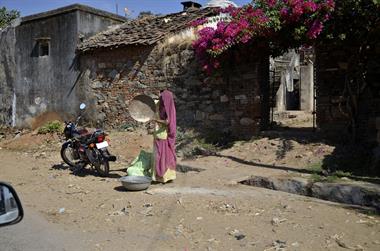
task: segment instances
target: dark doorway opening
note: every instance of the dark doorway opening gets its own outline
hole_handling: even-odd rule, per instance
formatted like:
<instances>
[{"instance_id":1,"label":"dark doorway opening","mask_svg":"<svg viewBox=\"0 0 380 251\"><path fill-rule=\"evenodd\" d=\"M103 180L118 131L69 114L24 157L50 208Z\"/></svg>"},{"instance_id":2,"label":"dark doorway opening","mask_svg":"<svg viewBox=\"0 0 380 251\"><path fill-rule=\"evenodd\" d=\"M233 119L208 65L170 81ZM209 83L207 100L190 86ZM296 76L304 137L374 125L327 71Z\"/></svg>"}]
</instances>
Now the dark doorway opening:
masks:
<instances>
[{"instance_id":1,"label":"dark doorway opening","mask_svg":"<svg viewBox=\"0 0 380 251\"><path fill-rule=\"evenodd\" d=\"M293 91L287 91L286 96L286 110L299 110L301 109L300 96L300 82L297 78L293 83Z\"/></svg>"}]
</instances>

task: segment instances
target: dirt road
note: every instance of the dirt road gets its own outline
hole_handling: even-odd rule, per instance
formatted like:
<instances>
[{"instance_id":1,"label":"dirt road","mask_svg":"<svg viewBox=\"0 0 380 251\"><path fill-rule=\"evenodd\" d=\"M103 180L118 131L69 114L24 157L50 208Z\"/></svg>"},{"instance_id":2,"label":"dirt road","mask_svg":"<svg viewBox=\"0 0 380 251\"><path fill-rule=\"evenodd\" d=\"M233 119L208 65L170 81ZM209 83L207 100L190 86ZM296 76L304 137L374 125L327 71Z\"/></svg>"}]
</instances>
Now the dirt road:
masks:
<instances>
[{"instance_id":1,"label":"dirt road","mask_svg":"<svg viewBox=\"0 0 380 251\"><path fill-rule=\"evenodd\" d=\"M67 250L91 250L85 248L89 245L84 244L92 239L83 233L75 231L63 231L60 226L49 222L43 217L31 208L26 207L25 209L26 214L23 220L18 224L2 228L0 232L0 244L1 250L14 251L22 251L26 250L33 251L45 251L58 250L62 251Z\"/></svg>"},{"instance_id":2,"label":"dirt road","mask_svg":"<svg viewBox=\"0 0 380 251\"><path fill-rule=\"evenodd\" d=\"M70 250L318 250L380 250L380 218L375 215L365 214L359 210L310 198L241 185L235 182L254 174L273 172L287 172L243 164L226 157L209 157L180 162L182 165L191 167L198 171L179 172L176 181L165 185L153 185L145 192L126 192L120 186L118 178L124 175L127 164L140 150L149 148L151 144L151 137L140 133L113 133L111 140L111 150L120 157L118 162L111 165L112 172L110 178L102 178L89 173L74 175L66 166L61 164L58 139L54 138L26 135L17 140L2 142L0 151L1 167L0 179L11 182L18 192L26 208L35 212L63 233L79 233L78 248ZM253 150L257 145L251 142L225 150L222 154L247 159L258 157L242 154ZM277 160L272 157L263 155L262 159L256 161L262 163L280 162L287 164L302 165L294 153L294 158ZM58 241L56 250L62 250ZM67 236L68 241L76 241ZM305 158L306 163L312 160ZM316 150L310 146L310 151ZM17 241L15 237L10 242Z\"/></svg>"}]
</instances>

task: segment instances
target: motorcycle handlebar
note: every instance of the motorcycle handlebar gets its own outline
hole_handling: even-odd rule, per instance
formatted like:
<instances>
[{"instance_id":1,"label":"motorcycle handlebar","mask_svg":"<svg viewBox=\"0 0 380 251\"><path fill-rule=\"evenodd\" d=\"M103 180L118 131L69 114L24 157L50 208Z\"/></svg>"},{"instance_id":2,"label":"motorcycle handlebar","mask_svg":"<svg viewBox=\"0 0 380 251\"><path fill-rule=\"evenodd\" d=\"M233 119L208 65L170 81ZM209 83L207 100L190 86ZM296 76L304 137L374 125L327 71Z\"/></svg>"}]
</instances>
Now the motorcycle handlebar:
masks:
<instances>
[{"instance_id":1,"label":"motorcycle handlebar","mask_svg":"<svg viewBox=\"0 0 380 251\"><path fill-rule=\"evenodd\" d=\"M78 116L75 123L77 125L79 122L81 118L81 116Z\"/></svg>"}]
</instances>

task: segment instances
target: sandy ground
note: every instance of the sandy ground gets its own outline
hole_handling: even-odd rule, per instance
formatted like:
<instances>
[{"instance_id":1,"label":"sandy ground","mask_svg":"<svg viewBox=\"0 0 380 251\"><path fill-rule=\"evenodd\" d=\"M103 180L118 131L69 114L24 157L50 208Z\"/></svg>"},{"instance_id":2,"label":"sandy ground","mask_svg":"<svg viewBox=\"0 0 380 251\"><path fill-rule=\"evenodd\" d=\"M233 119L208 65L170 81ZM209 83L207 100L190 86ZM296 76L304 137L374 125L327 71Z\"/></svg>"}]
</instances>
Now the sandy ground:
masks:
<instances>
[{"instance_id":1,"label":"sandy ground","mask_svg":"<svg viewBox=\"0 0 380 251\"><path fill-rule=\"evenodd\" d=\"M380 217L342 205L290 194L242 185L236 183L252 175L280 175L288 173L289 169L280 167L303 168L322 159L326 155L333 151L333 147L320 143L298 142L290 139L266 138L253 141L236 143L234 147L223 151L219 157L212 156L180 161L181 165L193 167L197 171L179 172L176 181L163 185L152 185L147 191L137 192L126 192L117 179L125 174L125 168L141 149L151 148L152 137L141 132L128 133L124 132L111 133L111 144L110 151L118 156L118 161L111 164L111 176L105 179L90 172L74 175L62 162L59 155L60 142L58 137L27 134L11 140L3 140L0 144L1 173L0 178L13 184L28 211L35 212L60 231L79 235L71 240L75 243L79 236L86 240L79 245L77 250L266 250L380 250Z\"/></svg>"}]
</instances>

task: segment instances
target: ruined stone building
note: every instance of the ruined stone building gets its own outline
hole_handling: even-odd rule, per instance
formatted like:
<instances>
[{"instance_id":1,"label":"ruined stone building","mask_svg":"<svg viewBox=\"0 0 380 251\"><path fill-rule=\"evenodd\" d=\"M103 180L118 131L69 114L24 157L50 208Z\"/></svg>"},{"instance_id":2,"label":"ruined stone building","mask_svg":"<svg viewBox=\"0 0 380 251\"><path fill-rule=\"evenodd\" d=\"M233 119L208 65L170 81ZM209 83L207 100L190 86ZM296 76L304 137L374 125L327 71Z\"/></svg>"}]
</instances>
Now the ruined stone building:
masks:
<instances>
[{"instance_id":1,"label":"ruined stone building","mask_svg":"<svg viewBox=\"0 0 380 251\"><path fill-rule=\"evenodd\" d=\"M316 69L308 51L291 52L273 60L270 67L268 54L257 53L260 49L236 48L226 60L228 66L213 76L204 75L192 49L192 43L196 37L196 29L190 27L188 23L202 17L210 19L205 25L215 25L215 7L224 7L232 1L212 0L203 8L191 1L183 2L184 8L182 12L161 16L151 16L136 20L127 20L123 17L82 5L74 5L22 18L11 26L0 31L0 124L21 127L33 127L39 117L50 113L57 114L64 119L76 113L80 102L88 103L88 120L96 125L116 128L133 122L128 113L128 103L135 95L142 94L157 95L158 90L168 87L175 93L178 116L178 125L182 127L230 133L239 137L249 136L268 126L270 118L270 97L274 96L276 111L299 110L311 112L316 109L318 126L325 132L340 135L349 130L342 92L346 75L347 56L351 48L319 48L316 53ZM380 124L379 71L379 48L372 53L368 70L368 84L361 101L358 126L361 138L371 141L376 141ZM292 76L290 86L285 73L290 71ZM316 95L314 91L314 71L316 76Z\"/></svg>"},{"instance_id":2,"label":"ruined stone building","mask_svg":"<svg viewBox=\"0 0 380 251\"><path fill-rule=\"evenodd\" d=\"M297 51L293 50L278 57L271 59L271 85L273 85L276 111L280 113L287 111L297 111L314 112L314 75L313 54L312 50L301 49Z\"/></svg>"},{"instance_id":3,"label":"ruined stone building","mask_svg":"<svg viewBox=\"0 0 380 251\"><path fill-rule=\"evenodd\" d=\"M230 58L228 67L216 76L208 76L203 73L196 59L191 45L195 38L195 30L189 26L190 22L203 17L209 18L215 15L212 8L204 8L198 9L193 6L181 12L157 17L150 17L130 21L116 28L102 32L84 41L78 48L78 54L80 58L80 67L82 74L79 84L88 88L87 103L91 106L92 116L98 125L113 127L118 127L132 121L128 114L128 103L135 95L143 93L150 95L157 94L160 89L168 87L174 92L176 99L178 125L182 127L231 133L237 136L251 135L267 125L269 117L268 92L269 70L269 56L236 50L234 57ZM246 53L257 56L245 57Z\"/></svg>"},{"instance_id":4,"label":"ruined stone building","mask_svg":"<svg viewBox=\"0 0 380 251\"><path fill-rule=\"evenodd\" d=\"M24 17L0 32L0 124L24 127L33 126L38 116L49 112L58 114L61 118L65 118L65 113L71 114L76 111L85 94L77 84L79 71L75 52L78 44L84 39L106 29L110 26L124 22L126 18L86 6L76 4L54 10Z\"/></svg>"}]
</instances>

